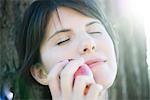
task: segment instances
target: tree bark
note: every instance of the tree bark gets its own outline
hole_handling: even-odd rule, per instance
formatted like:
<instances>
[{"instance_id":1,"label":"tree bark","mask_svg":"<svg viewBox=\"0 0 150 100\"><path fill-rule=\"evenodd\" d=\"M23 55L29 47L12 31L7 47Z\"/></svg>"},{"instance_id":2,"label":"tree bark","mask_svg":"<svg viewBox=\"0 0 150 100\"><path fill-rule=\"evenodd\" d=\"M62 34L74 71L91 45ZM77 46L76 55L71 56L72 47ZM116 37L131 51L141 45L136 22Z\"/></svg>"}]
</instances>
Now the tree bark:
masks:
<instances>
[{"instance_id":1,"label":"tree bark","mask_svg":"<svg viewBox=\"0 0 150 100\"><path fill-rule=\"evenodd\" d=\"M31 2L32 0L13 0L0 0L0 89L2 89L2 85L3 83L4 85L6 80L11 80L12 76L13 78L13 73L15 73L15 72L18 67L18 58L15 46L15 39L16 33L20 25L21 20L24 12L26 8Z\"/></svg>"},{"instance_id":2,"label":"tree bark","mask_svg":"<svg viewBox=\"0 0 150 100\"><path fill-rule=\"evenodd\" d=\"M137 23L131 18L127 18L120 16L118 19L116 8L113 3L112 0L102 0L104 7L108 17L113 23L117 28L118 32L115 33L120 35L119 36L119 46L120 58L118 64L118 72L117 77L114 84L111 88L109 92L109 94L110 100L149 100L150 98L150 89L148 77L148 73L146 61L146 45L145 41L144 28ZM2 82L3 84L5 80L11 80L12 75L13 75L18 67L18 58L14 42L16 34L15 34L19 26L24 12L27 7L33 0L0 0L0 88L2 88Z\"/></svg>"}]
</instances>

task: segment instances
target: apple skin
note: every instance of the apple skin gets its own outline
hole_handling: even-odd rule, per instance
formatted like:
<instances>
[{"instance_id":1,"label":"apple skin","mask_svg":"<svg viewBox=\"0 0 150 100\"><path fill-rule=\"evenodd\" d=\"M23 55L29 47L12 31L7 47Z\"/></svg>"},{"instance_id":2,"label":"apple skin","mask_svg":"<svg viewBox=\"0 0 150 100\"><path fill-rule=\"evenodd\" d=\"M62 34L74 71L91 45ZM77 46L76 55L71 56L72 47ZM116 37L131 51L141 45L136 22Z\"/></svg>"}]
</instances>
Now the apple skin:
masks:
<instances>
[{"instance_id":1,"label":"apple skin","mask_svg":"<svg viewBox=\"0 0 150 100\"><path fill-rule=\"evenodd\" d=\"M80 75L85 75L92 76L92 73L90 68L85 64L83 65L81 65L77 70L74 75L74 79L75 78Z\"/></svg>"},{"instance_id":2,"label":"apple skin","mask_svg":"<svg viewBox=\"0 0 150 100\"><path fill-rule=\"evenodd\" d=\"M74 80L77 76L82 75L87 75L91 77L93 77L93 75L91 69L85 64L83 65L81 65L77 70L74 75ZM85 96L88 92L90 87L90 85L87 85L85 88L84 93Z\"/></svg>"}]
</instances>

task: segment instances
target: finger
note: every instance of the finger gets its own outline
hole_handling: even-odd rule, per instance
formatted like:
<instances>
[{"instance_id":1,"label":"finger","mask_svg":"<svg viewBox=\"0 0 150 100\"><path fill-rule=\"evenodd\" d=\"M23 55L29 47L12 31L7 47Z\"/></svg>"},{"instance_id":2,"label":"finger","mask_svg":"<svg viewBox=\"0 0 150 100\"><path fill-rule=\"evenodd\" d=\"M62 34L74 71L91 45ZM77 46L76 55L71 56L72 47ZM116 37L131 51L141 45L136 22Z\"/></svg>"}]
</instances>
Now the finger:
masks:
<instances>
[{"instance_id":1,"label":"finger","mask_svg":"<svg viewBox=\"0 0 150 100\"><path fill-rule=\"evenodd\" d=\"M61 83L60 81L61 85L62 94L64 98L65 99L70 99L70 98L72 91L73 84L74 74L75 72L79 67L81 65L84 63L84 59L82 57L81 59L77 59L70 61L62 71L61 74L61 80L60 78Z\"/></svg>"},{"instance_id":2,"label":"finger","mask_svg":"<svg viewBox=\"0 0 150 100\"><path fill-rule=\"evenodd\" d=\"M69 61L65 60L61 62L60 62L53 67L50 71L48 75L48 78L49 84L48 84L51 91L52 97L56 97L60 96L61 92L60 87L60 80L59 82L60 78L59 80L60 73L61 71L68 62Z\"/></svg>"},{"instance_id":3,"label":"finger","mask_svg":"<svg viewBox=\"0 0 150 100\"><path fill-rule=\"evenodd\" d=\"M81 76L76 77L73 89L74 97L79 97L76 99L80 99L84 97L84 93L86 92L86 86L87 86L94 83L94 80L88 76L84 75L79 75ZM87 90L87 92L88 92L88 91Z\"/></svg>"},{"instance_id":4,"label":"finger","mask_svg":"<svg viewBox=\"0 0 150 100\"><path fill-rule=\"evenodd\" d=\"M99 95L103 89L102 85L96 84L92 84L90 87L89 91L86 97L86 100L98 100Z\"/></svg>"}]
</instances>

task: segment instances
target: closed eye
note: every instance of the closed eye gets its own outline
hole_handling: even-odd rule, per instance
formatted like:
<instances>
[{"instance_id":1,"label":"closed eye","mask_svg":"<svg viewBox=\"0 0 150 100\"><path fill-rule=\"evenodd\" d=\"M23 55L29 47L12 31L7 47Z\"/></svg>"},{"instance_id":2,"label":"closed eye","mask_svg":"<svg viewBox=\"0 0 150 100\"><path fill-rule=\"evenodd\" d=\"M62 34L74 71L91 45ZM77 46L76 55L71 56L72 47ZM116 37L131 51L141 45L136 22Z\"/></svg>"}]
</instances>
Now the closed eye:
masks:
<instances>
[{"instance_id":1,"label":"closed eye","mask_svg":"<svg viewBox=\"0 0 150 100\"><path fill-rule=\"evenodd\" d=\"M69 38L67 39L66 39L57 43L57 45L60 45L64 43L69 41L71 39Z\"/></svg>"},{"instance_id":2,"label":"closed eye","mask_svg":"<svg viewBox=\"0 0 150 100\"><path fill-rule=\"evenodd\" d=\"M102 32L89 32L89 34L102 34Z\"/></svg>"}]
</instances>

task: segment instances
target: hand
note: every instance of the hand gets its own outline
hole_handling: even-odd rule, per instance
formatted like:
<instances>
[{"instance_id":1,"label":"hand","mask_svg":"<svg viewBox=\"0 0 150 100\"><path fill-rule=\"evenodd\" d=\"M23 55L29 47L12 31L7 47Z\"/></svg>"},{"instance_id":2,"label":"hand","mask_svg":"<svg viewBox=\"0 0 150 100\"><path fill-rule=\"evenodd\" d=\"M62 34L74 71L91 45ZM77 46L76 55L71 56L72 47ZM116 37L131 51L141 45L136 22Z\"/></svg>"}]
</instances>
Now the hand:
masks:
<instances>
[{"instance_id":1,"label":"hand","mask_svg":"<svg viewBox=\"0 0 150 100\"><path fill-rule=\"evenodd\" d=\"M81 75L77 77L76 76L75 83L74 80L74 74L80 66L84 64L84 59L76 59L69 62L68 60L67 60L57 63L51 70L48 75L49 86L52 96L53 100L97 100L101 91L102 91L102 86L95 83L95 82L93 78L94 77L90 77L86 75ZM90 85L89 91L88 91L87 95L84 95L84 91L86 86L88 86ZM74 82L74 84L72 83Z\"/></svg>"}]
</instances>

